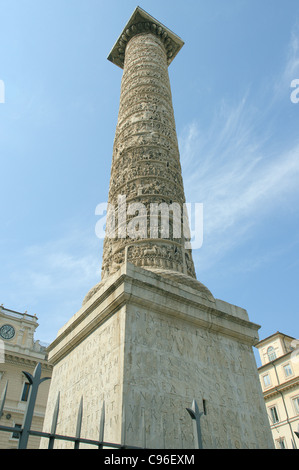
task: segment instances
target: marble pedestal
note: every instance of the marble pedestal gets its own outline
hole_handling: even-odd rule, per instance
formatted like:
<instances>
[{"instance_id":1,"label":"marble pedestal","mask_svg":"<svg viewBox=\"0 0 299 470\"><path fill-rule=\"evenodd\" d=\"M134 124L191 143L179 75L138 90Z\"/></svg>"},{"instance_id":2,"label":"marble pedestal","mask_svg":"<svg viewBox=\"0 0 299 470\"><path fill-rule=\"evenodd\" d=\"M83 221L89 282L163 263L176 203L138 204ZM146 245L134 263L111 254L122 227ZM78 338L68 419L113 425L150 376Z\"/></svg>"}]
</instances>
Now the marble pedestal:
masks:
<instances>
[{"instance_id":1,"label":"marble pedestal","mask_svg":"<svg viewBox=\"0 0 299 470\"><path fill-rule=\"evenodd\" d=\"M49 432L57 395L60 391L60 409L57 433L74 435L76 427L76 411L83 395L83 415L81 436L92 439L98 439L101 408L104 400L106 414L105 441L118 442L125 440L126 444L142 446L141 416L144 415L146 444L150 448L194 448L193 428L191 419L186 410L196 400L200 409L204 409L206 413L201 419L203 444L204 448L273 448L273 443L257 372L252 346L258 339L258 325L249 322L246 310L216 299L201 283L189 277L169 272L153 272L127 263L116 273L96 286L87 296L82 307L58 333L57 337L49 348L49 361L54 365L44 426L44 431ZM66 447L69 443L57 440L57 446Z\"/></svg>"}]
</instances>

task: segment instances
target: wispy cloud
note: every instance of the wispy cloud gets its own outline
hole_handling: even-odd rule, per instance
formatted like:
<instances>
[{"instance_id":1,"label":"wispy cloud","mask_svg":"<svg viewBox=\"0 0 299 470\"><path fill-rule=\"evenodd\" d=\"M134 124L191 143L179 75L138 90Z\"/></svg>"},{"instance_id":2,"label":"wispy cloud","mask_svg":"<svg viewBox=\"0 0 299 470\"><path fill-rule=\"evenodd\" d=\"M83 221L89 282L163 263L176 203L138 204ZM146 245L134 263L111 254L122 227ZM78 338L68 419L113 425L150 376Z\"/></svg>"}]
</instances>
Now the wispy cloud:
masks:
<instances>
[{"instance_id":1,"label":"wispy cloud","mask_svg":"<svg viewBox=\"0 0 299 470\"><path fill-rule=\"evenodd\" d=\"M10 255L7 261L8 287L2 286L6 298L1 300L7 307L22 311L28 310L30 314L36 313L42 320L37 336L45 342L54 339L59 328L81 307L83 299L89 290L100 281L100 270L101 264L100 243L94 233L83 232L82 230L71 229L59 239L46 241L30 246L23 250L15 253L15 258Z\"/></svg>"},{"instance_id":2,"label":"wispy cloud","mask_svg":"<svg viewBox=\"0 0 299 470\"><path fill-rule=\"evenodd\" d=\"M179 141L186 197L188 201L204 202L204 244L200 254L202 270L206 260L208 266L224 255L233 247L253 236L257 226L263 222L263 217L280 209L299 193L298 183L299 169L299 136L294 134L291 139L284 139L280 134L280 122L276 122L272 115L279 115L280 104L277 93L274 100L259 103L255 102L250 92L246 91L242 100L235 105L224 101L218 106L213 120L208 127L202 125L199 120L188 123L179 137ZM290 43L286 61L280 75L273 86L277 92L279 82L280 85L299 71L299 47L298 30L294 30ZM267 97L272 95L267 89Z\"/></svg>"},{"instance_id":3,"label":"wispy cloud","mask_svg":"<svg viewBox=\"0 0 299 470\"><path fill-rule=\"evenodd\" d=\"M95 274L99 271L99 263L96 257L92 257L92 251L89 252L88 248L82 243L80 247L76 247L70 243L70 237L67 236L59 240L49 241L45 243L28 247L23 254L23 260L28 260L28 270L27 275L31 279L35 286L41 289L65 289L77 283L85 283L94 278ZM74 241L73 234L71 234L73 242Z\"/></svg>"}]
</instances>

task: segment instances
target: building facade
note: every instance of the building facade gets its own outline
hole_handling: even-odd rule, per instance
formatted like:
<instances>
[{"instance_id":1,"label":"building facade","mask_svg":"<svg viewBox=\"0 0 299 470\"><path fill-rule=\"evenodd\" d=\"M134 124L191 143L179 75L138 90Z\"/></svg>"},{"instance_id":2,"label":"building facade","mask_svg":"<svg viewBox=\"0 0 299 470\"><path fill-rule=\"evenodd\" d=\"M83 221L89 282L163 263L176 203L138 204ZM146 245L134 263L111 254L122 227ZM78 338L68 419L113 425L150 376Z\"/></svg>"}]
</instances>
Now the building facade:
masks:
<instances>
[{"instance_id":1,"label":"building facade","mask_svg":"<svg viewBox=\"0 0 299 470\"><path fill-rule=\"evenodd\" d=\"M262 364L258 370L268 416L276 449L299 449L299 440L297 435L299 428L299 341L292 337L276 331L276 333L260 341L256 346L259 352Z\"/></svg>"},{"instance_id":2,"label":"building facade","mask_svg":"<svg viewBox=\"0 0 299 470\"><path fill-rule=\"evenodd\" d=\"M0 421L0 425L11 427L17 427L22 425L30 390L30 385L23 372L24 370L32 375L37 363L41 363L42 369L42 376L50 377L52 372L52 367L47 362L45 346L34 340L34 335L35 331L38 326L37 317L24 313L20 313L6 308L2 305L0 308L0 397L8 381L7 394L4 409ZM42 429L46 406L50 381L46 380L40 387L38 395L32 423L32 430L41 431ZM0 434L0 449L17 448L18 444L19 434L1 431ZM29 439L28 448L33 449L39 448L39 444L40 438L32 435Z\"/></svg>"}]
</instances>

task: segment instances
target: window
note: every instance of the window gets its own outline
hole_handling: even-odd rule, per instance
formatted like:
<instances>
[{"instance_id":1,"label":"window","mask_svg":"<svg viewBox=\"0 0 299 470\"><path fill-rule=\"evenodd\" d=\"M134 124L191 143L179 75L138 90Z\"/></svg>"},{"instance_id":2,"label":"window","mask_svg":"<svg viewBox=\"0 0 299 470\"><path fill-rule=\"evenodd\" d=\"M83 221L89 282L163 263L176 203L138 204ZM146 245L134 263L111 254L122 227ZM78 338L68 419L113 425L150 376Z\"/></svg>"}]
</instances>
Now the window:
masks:
<instances>
[{"instance_id":1,"label":"window","mask_svg":"<svg viewBox=\"0 0 299 470\"><path fill-rule=\"evenodd\" d=\"M285 377L289 377L289 376L293 375L292 368L291 370L291 365L289 364L287 364L283 366L284 371L285 375Z\"/></svg>"},{"instance_id":2,"label":"window","mask_svg":"<svg viewBox=\"0 0 299 470\"><path fill-rule=\"evenodd\" d=\"M263 376L263 378L264 386L267 387L271 385L271 382L269 374L267 374Z\"/></svg>"},{"instance_id":3,"label":"window","mask_svg":"<svg viewBox=\"0 0 299 470\"><path fill-rule=\"evenodd\" d=\"M11 438L14 439L19 439L20 435L20 433L18 432L13 432ZM22 427L22 425L20 424L15 424L14 427L21 429Z\"/></svg>"},{"instance_id":4,"label":"window","mask_svg":"<svg viewBox=\"0 0 299 470\"><path fill-rule=\"evenodd\" d=\"M277 411L276 406L274 406L270 408L270 412L271 420L273 424L279 422L279 419Z\"/></svg>"},{"instance_id":5,"label":"window","mask_svg":"<svg viewBox=\"0 0 299 470\"><path fill-rule=\"evenodd\" d=\"M22 394L21 401L27 401L28 399L30 388L30 384L26 382L27 383L24 383Z\"/></svg>"},{"instance_id":6,"label":"window","mask_svg":"<svg viewBox=\"0 0 299 470\"><path fill-rule=\"evenodd\" d=\"M286 438L282 437L276 440L276 448L281 449L286 449L286 446L285 439Z\"/></svg>"},{"instance_id":7,"label":"window","mask_svg":"<svg viewBox=\"0 0 299 470\"><path fill-rule=\"evenodd\" d=\"M267 350L268 357L269 361L272 361L276 359L276 353L273 346L269 346Z\"/></svg>"},{"instance_id":8,"label":"window","mask_svg":"<svg viewBox=\"0 0 299 470\"><path fill-rule=\"evenodd\" d=\"M293 401L294 406L296 414L299 414L299 396L298 396L294 398Z\"/></svg>"}]
</instances>

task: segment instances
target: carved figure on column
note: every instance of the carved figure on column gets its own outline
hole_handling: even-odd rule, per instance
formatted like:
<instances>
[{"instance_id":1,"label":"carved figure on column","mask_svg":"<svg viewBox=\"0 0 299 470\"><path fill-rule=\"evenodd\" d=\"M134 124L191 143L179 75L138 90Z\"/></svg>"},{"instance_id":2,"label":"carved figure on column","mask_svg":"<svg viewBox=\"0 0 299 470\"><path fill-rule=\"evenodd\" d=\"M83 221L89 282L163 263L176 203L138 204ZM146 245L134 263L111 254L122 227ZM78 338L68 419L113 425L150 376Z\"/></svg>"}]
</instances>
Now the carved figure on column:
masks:
<instances>
[{"instance_id":1,"label":"carved figure on column","mask_svg":"<svg viewBox=\"0 0 299 470\"><path fill-rule=\"evenodd\" d=\"M108 59L123 69L118 120L115 135L108 202L114 207L116 227L113 238L106 233L103 252L102 279L113 273L127 260L134 264L151 270L162 269L181 273L196 278L191 250L185 247L187 240L183 224L183 207L185 200L172 100L168 71L168 66L183 45L183 41L169 30L156 23L154 19L138 7L129 23L119 38L111 52ZM120 216L119 195L125 196L126 209L133 204L143 204L146 211L146 237L137 236L133 239L125 231L127 223L139 215L137 210L124 218ZM152 204L158 205L158 209L162 208L161 204L167 204L169 208L169 233L167 237L163 236L163 230L159 228L155 237L151 236L150 227L150 219ZM181 210L180 224L181 228L179 235L173 230L174 220L173 205L174 201ZM121 237L118 229L122 219ZM160 211L157 220L162 223ZM129 251L125 257L126 246Z\"/></svg>"}]
</instances>

